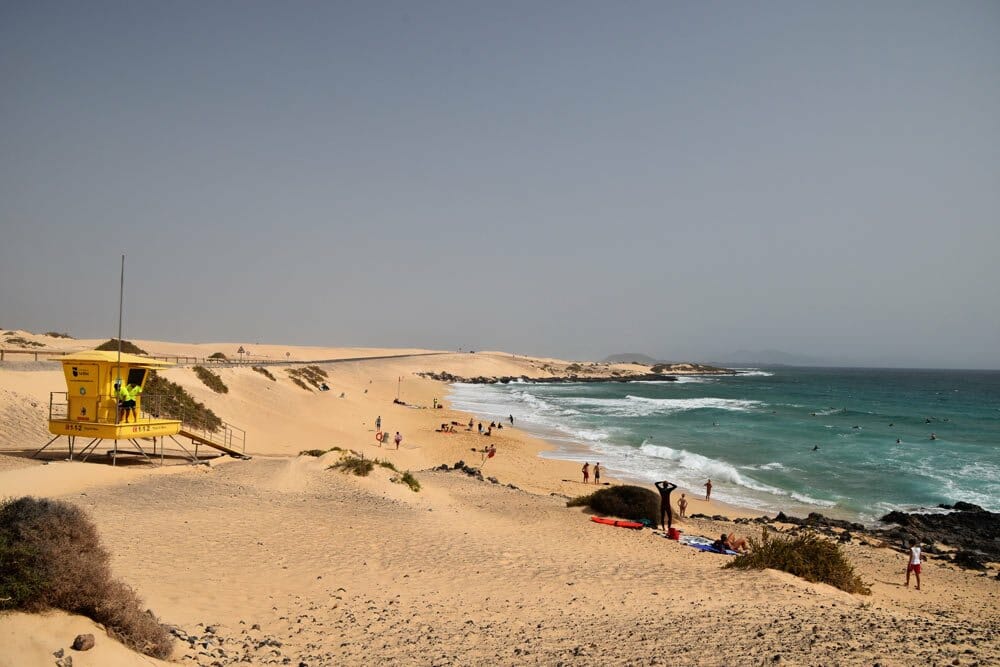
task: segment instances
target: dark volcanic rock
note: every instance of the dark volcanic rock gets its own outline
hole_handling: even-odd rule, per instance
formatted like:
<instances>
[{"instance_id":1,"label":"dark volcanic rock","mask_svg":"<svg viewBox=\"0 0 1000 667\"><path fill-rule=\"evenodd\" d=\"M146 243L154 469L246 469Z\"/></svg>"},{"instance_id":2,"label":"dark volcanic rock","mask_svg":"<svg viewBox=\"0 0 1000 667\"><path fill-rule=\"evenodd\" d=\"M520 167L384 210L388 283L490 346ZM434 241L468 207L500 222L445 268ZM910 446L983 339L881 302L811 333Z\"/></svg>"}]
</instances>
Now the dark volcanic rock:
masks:
<instances>
[{"instance_id":1,"label":"dark volcanic rock","mask_svg":"<svg viewBox=\"0 0 1000 667\"><path fill-rule=\"evenodd\" d=\"M677 376L654 373L641 374L624 376L619 375L585 376L572 375L564 376L531 378L527 376L503 376L495 377L479 376L466 378L446 372L437 373L429 372L420 372L417 376L450 383L458 382L472 384L507 384L514 381L540 384L553 383L587 383L610 382L655 381L677 381Z\"/></svg>"},{"instance_id":2,"label":"dark volcanic rock","mask_svg":"<svg viewBox=\"0 0 1000 667\"><path fill-rule=\"evenodd\" d=\"M72 645L72 649L78 651L86 651L92 649L95 645L95 641L94 634L81 634L76 637Z\"/></svg>"},{"instance_id":3,"label":"dark volcanic rock","mask_svg":"<svg viewBox=\"0 0 1000 667\"><path fill-rule=\"evenodd\" d=\"M926 542L934 541L958 547L962 551L976 552L977 557L987 561L1000 562L1000 513L989 512L975 505L960 502L951 507L954 511L947 514L922 514L894 511L882 517L881 522L896 524L911 536ZM882 532L895 538L899 536L900 528L895 528Z\"/></svg>"}]
</instances>

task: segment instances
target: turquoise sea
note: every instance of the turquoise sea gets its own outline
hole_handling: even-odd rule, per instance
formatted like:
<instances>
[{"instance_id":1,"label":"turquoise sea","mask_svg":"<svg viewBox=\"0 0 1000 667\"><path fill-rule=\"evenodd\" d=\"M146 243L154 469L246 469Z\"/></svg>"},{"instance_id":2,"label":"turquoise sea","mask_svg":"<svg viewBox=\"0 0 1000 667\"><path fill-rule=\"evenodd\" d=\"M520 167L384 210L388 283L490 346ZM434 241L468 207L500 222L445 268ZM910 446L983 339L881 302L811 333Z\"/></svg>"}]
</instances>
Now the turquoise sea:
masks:
<instances>
[{"instance_id":1,"label":"turquoise sea","mask_svg":"<svg viewBox=\"0 0 1000 667\"><path fill-rule=\"evenodd\" d=\"M452 385L451 405L488 421L514 414L517 426L558 445L549 457L581 461L600 461L607 474L624 480L647 482L668 479L697 495L708 477L713 481L713 498L747 507L800 514L810 511L871 522L892 509L914 510L964 500L1000 512L1000 371L783 368L740 369L735 376L680 377L678 382Z\"/></svg>"}]
</instances>

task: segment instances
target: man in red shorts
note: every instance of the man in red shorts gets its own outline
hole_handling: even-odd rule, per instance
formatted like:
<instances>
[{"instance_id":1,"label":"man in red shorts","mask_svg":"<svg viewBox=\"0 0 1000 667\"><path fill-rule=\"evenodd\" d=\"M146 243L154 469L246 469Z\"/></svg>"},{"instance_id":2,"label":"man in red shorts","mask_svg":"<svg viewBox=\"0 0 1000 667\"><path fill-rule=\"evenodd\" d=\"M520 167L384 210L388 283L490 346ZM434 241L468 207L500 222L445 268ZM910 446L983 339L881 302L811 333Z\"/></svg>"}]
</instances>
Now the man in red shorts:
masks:
<instances>
[{"instance_id":1,"label":"man in red shorts","mask_svg":"<svg viewBox=\"0 0 1000 667\"><path fill-rule=\"evenodd\" d=\"M920 584L921 564L922 560L921 549L917 544L916 540L912 538L909 541L910 550L909 551L909 558L906 573L906 587L909 586L911 572L914 573L916 581L916 590L920 590Z\"/></svg>"}]
</instances>

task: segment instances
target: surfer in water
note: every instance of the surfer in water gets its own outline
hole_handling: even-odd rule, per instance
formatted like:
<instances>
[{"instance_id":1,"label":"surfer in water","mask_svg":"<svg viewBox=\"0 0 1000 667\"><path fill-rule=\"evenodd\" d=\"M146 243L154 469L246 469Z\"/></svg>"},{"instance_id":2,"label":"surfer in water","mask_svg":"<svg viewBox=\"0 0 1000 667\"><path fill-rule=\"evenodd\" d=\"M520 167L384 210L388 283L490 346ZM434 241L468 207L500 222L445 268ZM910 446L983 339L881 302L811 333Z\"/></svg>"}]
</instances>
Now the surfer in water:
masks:
<instances>
[{"instance_id":1,"label":"surfer in water","mask_svg":"<svg viewBox=\"0 0 1000 667\"><path fill-rule=\"evenodd\" d=\"M665 481L658 481L655 485L659 492L661 497L661 527L666 530L672 527L672 521L673 517L672 508L670 501L670 495L672 491L679 487L675 484ZM663 521L666 517L666 522Z\"/></svg>"}]
</instances>

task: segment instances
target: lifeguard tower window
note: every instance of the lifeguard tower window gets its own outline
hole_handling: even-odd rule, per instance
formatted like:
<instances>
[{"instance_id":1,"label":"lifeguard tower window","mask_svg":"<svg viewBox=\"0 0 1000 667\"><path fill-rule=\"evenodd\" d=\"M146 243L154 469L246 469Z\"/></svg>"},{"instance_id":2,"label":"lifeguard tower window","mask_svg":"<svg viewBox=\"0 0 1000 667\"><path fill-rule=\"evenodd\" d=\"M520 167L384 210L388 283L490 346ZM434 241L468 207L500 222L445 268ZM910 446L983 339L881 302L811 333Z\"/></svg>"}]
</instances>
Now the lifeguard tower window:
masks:
<instances>
[{"instance_id":1,"label":"lifeguard tower window","mask_svg":"<svg viewBox=\"0 0 1000 667\"><path fill-rule=\"evenodd\" d=\"M142 385L147 369L137 368L131 368L128 373L127 384L138 386Z\"/></svg>"}]
</instances>

